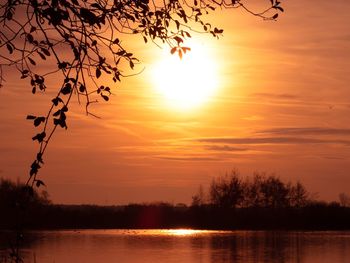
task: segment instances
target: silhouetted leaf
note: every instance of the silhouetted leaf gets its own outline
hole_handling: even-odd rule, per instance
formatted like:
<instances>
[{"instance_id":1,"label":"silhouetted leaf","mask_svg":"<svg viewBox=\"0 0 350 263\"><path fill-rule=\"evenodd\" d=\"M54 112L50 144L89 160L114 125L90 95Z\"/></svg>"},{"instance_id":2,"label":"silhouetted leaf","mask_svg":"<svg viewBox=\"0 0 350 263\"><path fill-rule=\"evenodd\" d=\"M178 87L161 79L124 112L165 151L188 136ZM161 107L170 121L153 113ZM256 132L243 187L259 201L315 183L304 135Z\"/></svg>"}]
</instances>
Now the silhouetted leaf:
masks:
<instances>
[{"instance_id":1,"label":"silhouetted leaf","mask_svg":"<svg viewBox=\"0 0 350 263\"><path fill-rule=\"evenodd\" d=\"M34 161L31 166L30 175L31 176L35 175L41 167L37 161ZM29 191L29 193L32 193L33 195L33 190L30 186L26 186Z\"/></svg>"},{"instance_id":2,"label":"silhouetted leaf","mask_svg":"<svg viewBox=\"0 0 350 263\"><path fill-rule=\"evenodd\" d=\"M29 120L31 120L36 119L36 116L31 115L27 115L26 119Z\"/></svg>"},{"instance_id":3,"label":"silhouetted leaf","mask_svg":"<svg viewBox=\"0 0 350 263\"><path fill-rule=\"evenodd\" d=\"M40 151L38 154L37 152L37 157L36 158L39 163L44 163L42 158L42 154Z\"/></svg>"},{"instance_id":4,"label":"silhouetted leaf","mask_svg":"<svg viewBox=\"0 0 350 263\"><path fill-rule=\"evenodd\" d=\"M37 188L38 187L42 186L41 185L45 186L44 182L41 180L37 180L39 179L35 180Z\"/></svg>"},{"instance_id":5,"label":"silhouetted leaf","mask_svg":"<svg viewBox=\"0 0 350 263\"><path fill-rule=\"evenodd\" d=\"M283 8L279 6L275 6L275 9L277 9L281 11L282 12L284 12L284 9Z\"/></svg>"},{"instance_id":6,"label":"silhouetted leaf","mask_svg":"<svg viewBox=\"0 0 350 263\"><path fill-rule=\"evenodd\" d=\"M47 49L43 48L41 48L41 50L46 56L50 56L51 55L49 51Z\"/></svg>"},{"instance_id":7,"label":"silhouetted leaf","mask_svg":"<svg viewBox=\"0 0 350 263\"><path fill-rule=\"evenodd\" d=\"M56 117L60 115L61 111L60 109L58 110L52 114L54 115L52 116Z\"/></svg>"},{"instance_id":8,"label":"silhouetted leaf","mask_svg":"<svg viewBox=\"0 0 350 263\"><path fill-rule=\"evenodd\" d=\"M6 46L10 54L14 53L13 52L13 49L12 44L11 46L8 42L6 45Z\"/></svg>"},{"instance_id":9,"label":"silhouetted leaf","mask_svg":"<svg viewBox=\"0 0 350 263\"><path fill-rule=\"evenodd\" d=\"M96 78L99 78L101 75L101 70L98 68L96 68Z\"/></svg>"},{"instance_id":10,"label":"silhouetted leaf","mask_svg":"<svg viewBox=\"0 0 350 263\"><path fill-rule=\"evenodd\" d=\"M41 143L44 139L46 137L46 133L44 132L40 133L39 133L32 138L33 141L38 140L39 143Z\"/></svg>"},{"instance_id":11,"label":"silhouetted leaf","mask_svg":"<svg viewBox=\"0 0 350 263\"><path fill-rule=\"evenodd\" d=\"M36 118L35 118L34 122L34 126L36 127L39 126L43 121L44 123L46 118L44 117L38 117Z\"/></svg>"},{"instance_id":12,"label":"silhouetted leaf","mask_svg":"<svg viewBox=\"0 0 350 263\"><path fill-rule=\"evenodd\" d=\"M61 93L64 95L70 94L72 89L72 88L70 83L66 83L66 85L61 89Z\"/></svg>"},{"instance_id":13,"label":"silhouetted leaf","mask_svg":"<svg viewBox=\"0 0 350 263\"><path fill-rule=\"evenodd\" d=\"M60 69L64 69L67 68L68 64L67 62L61 62L58 64L58 68Z\"/></svg>"},{"instance_id":14,"label":"silhouetted leaf","mask_svg":"<svg viewBox=\"0 0 350 263\"><path fill-rule=\"evenodd\" d=\"M101 94L101 97L106 101L110 100L109 99L109 97L105 95Z\"/></svg>"},{"instance_id":15,"label":"silhouetted leaf","mask_svg":"<svg viewBox=\"0 0 350 263\"><path fill-rule=\"evenodd\" d=\"M32 59L29 57L28 58L29 62L33 65L36 65L36 62Z\"/></svg>"},{"instance_id":16,"label":"silhouetted leaf","mask_svg":"<svg viewBox=\"0 0 350 263\"><path fill-rule=\"evenodd\" d=\"M27 40L29 43L33 43L34 39L32 35L31 34L27 34L26 36Z\"/></svg>"},{"instance_id":17,"label":"silhouetted leaf","mask_svg":"<svg viewBox=\"0 0 350 263\"><path fill-rule=\"evenodd\" d=\"M37 52L42 59L45 60L46 60L46 59L45 55L38 51Z\"/></svg>"},{"instance_id":18,"label":"silhouetted leaf","mask_svg":"<svg viewBox=\"0 0 350 263\"><path fill-rule=\"evenodd\" d=\"M63 102L61 98L57 97L53 99L52 98L52 103L56 106L57 106L59 102Z\"/></svg>"},{"instance_id":19,"label":"silhouetted leaf","mask_svg":"<svg viewBox=\"0 0 350 263\"><path fill-rule=\"evenodd\" d=\"M278 17L278 13L274 14L276 15L273 15L272 19L277 19Z\"/></svg>"},{"instance_id":20,"label":"silhouetted leaf","mask_svg":"<svg viewBox=\"0 0 350 263\"><path fill-rule=\"evenodd\" d=\"M84 85L82 83L79 87L79 91L82 93L85 92L86 89Z\"/></svg>"},{"instance_id":21,"label":"silhouetted leaf","mask_svg":"<svg viewBox=\"0 0 350 263\"><path fill-rule=\"evenodd\" d=\"M33 26L32 26L30 30L30 34L31 33L35 32L37 28Z\"/></svg>"}]
</instances>

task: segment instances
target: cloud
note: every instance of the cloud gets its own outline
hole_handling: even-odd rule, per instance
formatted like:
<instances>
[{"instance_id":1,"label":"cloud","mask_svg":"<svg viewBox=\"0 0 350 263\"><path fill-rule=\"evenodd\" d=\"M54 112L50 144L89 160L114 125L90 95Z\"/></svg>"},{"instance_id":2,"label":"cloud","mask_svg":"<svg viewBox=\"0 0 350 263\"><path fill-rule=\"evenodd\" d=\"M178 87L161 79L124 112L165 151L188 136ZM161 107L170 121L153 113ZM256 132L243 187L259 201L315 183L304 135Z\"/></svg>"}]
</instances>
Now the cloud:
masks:
<instances>
[{"instance_id":1,"label":"cloud","mask_svg":"<svg viewBox=\"0 0 350 263\"><path fill-rule=\"evenodd\" d=\"M259 134L266 134L293 135L326 135L324 136L331 135L350 135L350 129L344 128L335 128L313 127L286 127L284 128L278 128L262 130L257 132Z\"/></svg>"},{"instance_id":2,"label":"cloud","mask_svg":"<svg viewBox=\"0 0 350 263\"><path fill-rule=\"evenodd\" d=\"M246 148L232 147L233 146L224 145L209 145L211 146L206 146L205 149L212 151L222 151L233 152L245 151L249 150Z\"/></svg>"},{"instance_id":3,"label":"cloud","mask_svg":"<svg viewBox=\"0 0 350 263\"><path fill-rule=\"evenodd\" d=\"M294 94L283 93L279 94L271 93L266 93L260 92L262 93L252 93L251 96L256 97L264 98L277 99L282 99L295 100L300 99L300 97Z\"/></svg>"},{"instance_id":4,"label":"cloud","mask_svg":"<svg viewBox=\"0 0 350 263\"><path fill-rule=\"evenodd\" d=\"M331 140L311 138L291 137L269 137L259 138L255 137L243 138L218 137L214 138L204 138L196 139L196 141L204 143L210 143L231 144L248 145L271 144L342 144L350 146L350 140Z\"/></svg>"},{"instance_id":5,"label":"cloud","mask_svg":"<svg viewBox=\"0 0 350 263\"><path fill-rule=\"evenodd\" d=\"M222 161L222 158L206 157L197 157L185 156L181 157L163 156L157 156L154 158L165 160L182 161L190 161L188 162L196 161L200 162L207 161Z\"/></svg>"}]
</instances>

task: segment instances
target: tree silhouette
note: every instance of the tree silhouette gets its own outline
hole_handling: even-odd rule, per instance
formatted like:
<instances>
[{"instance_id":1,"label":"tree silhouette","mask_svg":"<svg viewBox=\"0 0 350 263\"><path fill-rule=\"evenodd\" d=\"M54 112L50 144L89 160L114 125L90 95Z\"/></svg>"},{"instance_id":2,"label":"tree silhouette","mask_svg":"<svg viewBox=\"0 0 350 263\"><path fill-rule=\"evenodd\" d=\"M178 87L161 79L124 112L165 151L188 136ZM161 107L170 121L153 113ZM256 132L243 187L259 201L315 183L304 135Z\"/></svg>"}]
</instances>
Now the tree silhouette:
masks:
<instances>
[{"instance_id":1,"label":"tree silhouette","mask_svg":"<svg viewBox=\"0 0 350 263\"><path fill-rule=\"evenodd\" d=\"M237 171L232 171L231 173L224 176L219 177L212 180L209 191L211 203L216 206L226 208L234 208L241 205L244 197L244 186L242 181Z\"/></svg>"},{"instance_id":2,"label":"tree silhouette","mask_svg":"<svg viewBox=\"0 0 350 263\"><path fill-rule=\"evenodd\" d=\"M168 45L172 54L176 54L181 58L189 49L184 43L186 39L191 37L192 31L208 33L217 38L222 35L223 30L216 27L205 21L203 17L217 8L241 8L253 15L264 19L273 20L278 17L278 13L283 11L278 0L266 0L266 9L261 12L253 12L244 0L188 0L166 0L162 1L136 0L2 0L0 4L0 86L3 82L6 68L18 71L22 79L27 79L33 94L49 89L55 93L47 112L43 115L28 115L27 119L33 121L34 126L41 130L31 138L39 143L39 148L35 159L30 168L30 176L26 184L39 186L44 183L36 177L43 162L43 156L51 139L57 128L67 129L67 114L73 97L77 97L78 101L85 104L87 115L94 115L89 111L89 107L100 99L108 101L113 88L107 85L109 79L116 83L126 76L124 70L129 68L133 69L138 60L134 55L125 48L128 41L124 36L130 34L138 34L145 43L150 42L157 44L163 43ZM55 87L48 85L50 79L55 81Z\"/></svg>"}]
</instances>

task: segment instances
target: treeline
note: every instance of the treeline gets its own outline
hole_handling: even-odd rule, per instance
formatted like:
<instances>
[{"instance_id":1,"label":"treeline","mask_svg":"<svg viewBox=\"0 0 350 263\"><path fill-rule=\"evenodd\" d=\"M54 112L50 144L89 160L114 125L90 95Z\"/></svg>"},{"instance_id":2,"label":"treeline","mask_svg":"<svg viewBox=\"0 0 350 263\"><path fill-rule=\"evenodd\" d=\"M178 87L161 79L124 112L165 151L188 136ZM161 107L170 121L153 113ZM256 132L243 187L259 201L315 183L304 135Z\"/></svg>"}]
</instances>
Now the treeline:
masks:
<instances>
[{"instance_id":1,"label":"treeline","mask_svg":"<svg viewBox=\"0 0 350 263\"><path fill-rule=\"evenodd\" d=\"M311 195L301 183L297 182L294 184L290 182L285 183L279 178L273 175L267 175L263 173L255 173L253 177L244 179L240 176L238 172L234 170L229 174L213 179L207 192L205 192L201 186L199 190L192 198L192 206L199 206L207 204L223 208L245 208L249 207L260 208L275 208L298 207L304 207L313 202Z\"/></svg>"},{"instance_id":2,"label":"treeline","mask_svg":"<svg viewBox=\"0 0 350 263\"><path fill-rule=\"evenodd\" d=\"M124 206L70 205L56 205L49 202L47 193L34 191L32 192L22 184L0 179L0 229L12 229L19 225L27 229L50 229L113 228L185 228L208 229L276 229L335 230L350 229L350 216L349 199L347 195L343 194L340 202L321 202L312 199L310 194L301 183L284 183L277 177L258 174L251 179L244 179L234 172L230 174L214 179L207 190L200 189L193 197L192 205L160 203L146 204L132 204Z\"/></svg>"}]
</instances>

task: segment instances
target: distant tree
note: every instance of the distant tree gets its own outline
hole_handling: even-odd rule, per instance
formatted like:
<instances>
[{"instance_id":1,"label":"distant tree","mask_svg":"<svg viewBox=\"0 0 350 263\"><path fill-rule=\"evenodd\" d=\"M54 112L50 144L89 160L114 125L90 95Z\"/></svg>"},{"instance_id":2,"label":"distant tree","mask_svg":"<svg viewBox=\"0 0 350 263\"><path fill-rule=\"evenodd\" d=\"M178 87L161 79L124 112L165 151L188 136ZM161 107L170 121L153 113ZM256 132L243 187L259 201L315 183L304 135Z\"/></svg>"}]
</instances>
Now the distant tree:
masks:
<instances>
[{"instance_id":1,"label":"distant tree","mask_svg":"<svg viewBox=\"0 0 350 263\"><path fill-rule=\"evenodd\" d=\"M128 76L124 69L129 68L133 69L138 60L133 53L127 50L128 39L126 35L135 34L140 36L145 43L150 42L157 44L167 44L172 54L177 54L180 58L190 49L183 44L186 39L191 37L193 31L207 33L218 38L224 31L203 20L203 16L218 8L241 8L251 14L264 19L275 20L278 16L278 12L283 11L278 0L266 0L266 9L261 12L255 12L248 8L246 1L240 0L219 1L213 0L171 0L159 1L137 0L3 0L0 3L0 85L3 84L6 67L17 71L22 79L27 79L33 93L43 92L48 89L54 94L49 108L46 114L36 114L27 116L40 131L32 138L39 143L39 149L35 159L31 166L28 184L40 186L44 183L37 178L38 171L43 163L43 156L51 139L57 128L67 129L67 113L74 96L81 103L85 104L86 114L91 115L90 106L100 99L108 101L112 92L117 84L110 84L121 81L122 77ZM55 87L48 87L51 80Z\"/></svg>"},{"instance_id":2,"label":"distant tree","mask_svg":"<svg viewBox=\"0 0 350 263\"><path fill-rule=\"evenodd\" d=\"M27 186L24 184L19 182L15 183L11 180L0 178L0 208L1 214L8 212L10 210L14 210L18 207L24 207L42 205L46 205L51 203L48 193L44 190L40 191L40 192Z\"/></svg>"},{"instance_id":3,"label":"distant tree","mask_svg":"<svg viewBox=\"0 0 350 263\"><path fill-rule=\"evenodd\" d=\"M200 185L198 191L195 195L192 196L192 201L191 206L201 206L205 204L206 200L205 194L203 189L202 185Z\"/></svg>"},{"instance_id":4,"label":"distant tree","mask_svg":"<svg viewBox=\"0 0 350 263\"><path fill-rule=\"evenodd\" d=\"M264 207L278 208L282 207L286 207L289 205L288 200L288 189L286 186L279 178L272 175L264 179L261 185L262 203Z\"/></svg>"},{"instance_id":5,"label":"distant tree","mask_svg":"<svg viewBox=\"0 0 350 263\"><path fill-rule=\"evenodd\" d=\"M309 202L310 198L310 194L309 194L304 186L298 181L295 185L291 185L291 184L288 186L289 190L289 195L288 195L290 206L295 207L302 207L306 206Z\"/></svg>"},{"instance_id":6,"label":"distant tree","mask_svg":"<svg viewBox=\"0 0 350 263\"><path fill-rule=\"evenodd\" d=\"M253 177L254 178L250 180L249 178L246 180L244 190L245 188L244 195L244 206L247 207L261 207L263 202L262 197L261 186L264 179L264 174L255 173Z\"/></svg>"},{"instance_id":7,"label":"distant tree","mask_svg":"<svg viewBox=\"0 0 350 263\"><path fill-rule=\"evenodd\" d=\"M229 208L234 208L240 206L243 200L244 194L243 183L237 171L233 171L229 174L213 179L211 183L209 192L210 196L210 200L212 204L220 207Z\"/></svg>"},{"instance_id":8,"label":"distant tree","mask_svg":"<svg viewBox=\"0 0 350 263\"><path fill-rule=\"evenodd\" d=\"M350 207L350 196L345 193L340 193L339 196L339 201L341 206L346 207Z\"/></svg>"}]
</instances>

